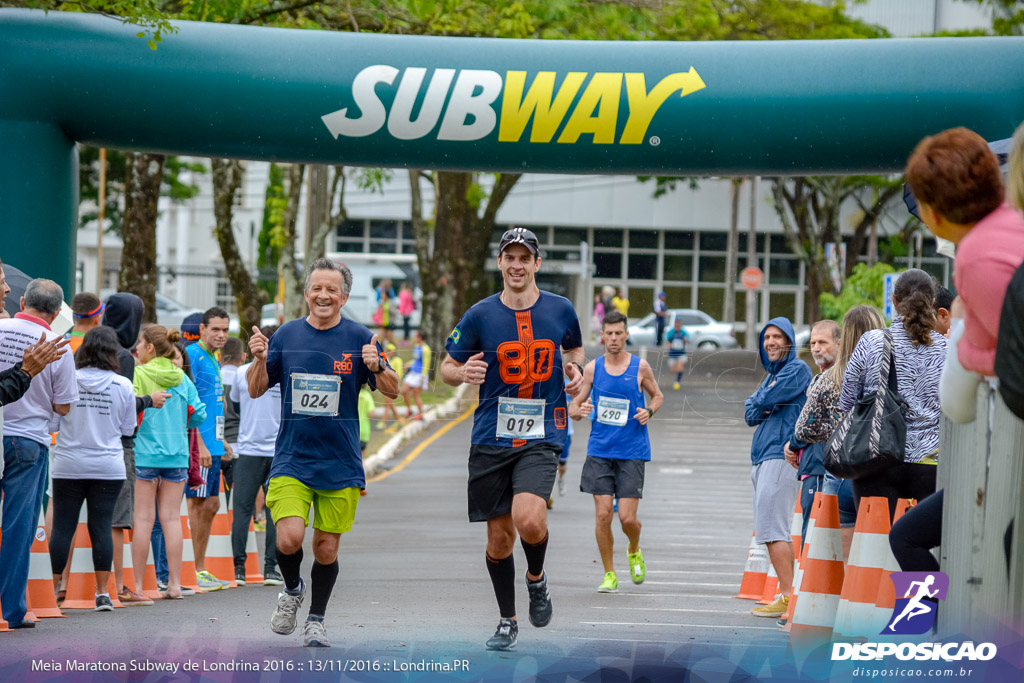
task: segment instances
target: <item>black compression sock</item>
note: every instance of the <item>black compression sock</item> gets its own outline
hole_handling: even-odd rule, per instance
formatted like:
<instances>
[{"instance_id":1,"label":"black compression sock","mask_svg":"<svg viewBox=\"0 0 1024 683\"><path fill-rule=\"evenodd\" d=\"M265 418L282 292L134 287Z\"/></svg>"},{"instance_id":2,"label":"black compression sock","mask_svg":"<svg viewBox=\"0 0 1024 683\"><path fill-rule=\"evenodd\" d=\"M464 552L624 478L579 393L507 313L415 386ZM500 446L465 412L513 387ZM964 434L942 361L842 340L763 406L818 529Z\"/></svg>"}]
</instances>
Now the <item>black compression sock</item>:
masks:
<instances>
[{"instance_id":1,"label":"black compression sock","mask_svg":"<svg viewBox=\"0 0 1024 683\"><path fill-rule=\"evenodd\" d=\"M287 591L292 592L299 590L301 582L301 564L303 557L303 551L301 547L295 553L289 554L285 554L279 549L276 550L278 566L285 583L285 587Z\"/></svg>"},{"instance_id":2,"label":"black compression sock","mask_svg":"<svg viewBox=\"0 0 1024 683\"><path fill-rule=\"evenodd\" d=\"M329 564L322 564L315 561L311 571L311 599L309 612L310 616L318 616L323 617L339 572L339 562L336 560Z\"/></svg>"},{"instance_id":3,"label":"black compression sock","mask_svg":"<svg viewBox=\"0 0 1024 683\"><path fill-rule=\"evenodd\" d=\"M486 561L487 567L498 604L501 618L512 618L516 616L515 603L515 568L513 555L509 554L506 558L495 559L486 554Z\"/></svg>"},{"instance_id":4,"label":"black compression sock","mask_svg":"<svg viewBox=\"0 0 1024 683\"><path fill-rule=\"evenodd\" d=\"M544 562L549 536L547 533L543 540L536 544L527 543L524 539L520 539L527 559L528 567L528 573L534 576L541 576L543 573Z\"/></svg>"}]
</instances>

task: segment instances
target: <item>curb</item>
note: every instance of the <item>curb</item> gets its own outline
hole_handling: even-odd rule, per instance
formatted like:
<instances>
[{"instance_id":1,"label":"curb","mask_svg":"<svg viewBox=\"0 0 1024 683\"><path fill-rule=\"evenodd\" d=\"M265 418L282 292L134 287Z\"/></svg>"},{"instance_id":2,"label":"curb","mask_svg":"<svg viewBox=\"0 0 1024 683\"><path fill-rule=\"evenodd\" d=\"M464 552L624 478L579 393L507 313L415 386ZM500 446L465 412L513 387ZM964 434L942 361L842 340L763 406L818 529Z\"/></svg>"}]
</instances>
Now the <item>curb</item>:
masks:
<instances>
[{"instance_id":1,"label":"curb","mask_svg":"<svg viewBox=\"0 0 1024 683\"><path fill-rule=\"evenodd\" d=\"M454 396L438 406L427 409L424 413L422 420L413 421L405 426L394 436L390 439L375 453L364 460L364 469L366 478L374 476L384 469L384 464L395 456L402 445L418 436L437 420L461 413L461 402L471 385L463 384L457 387Z\"/></svg>"}]
</instances>

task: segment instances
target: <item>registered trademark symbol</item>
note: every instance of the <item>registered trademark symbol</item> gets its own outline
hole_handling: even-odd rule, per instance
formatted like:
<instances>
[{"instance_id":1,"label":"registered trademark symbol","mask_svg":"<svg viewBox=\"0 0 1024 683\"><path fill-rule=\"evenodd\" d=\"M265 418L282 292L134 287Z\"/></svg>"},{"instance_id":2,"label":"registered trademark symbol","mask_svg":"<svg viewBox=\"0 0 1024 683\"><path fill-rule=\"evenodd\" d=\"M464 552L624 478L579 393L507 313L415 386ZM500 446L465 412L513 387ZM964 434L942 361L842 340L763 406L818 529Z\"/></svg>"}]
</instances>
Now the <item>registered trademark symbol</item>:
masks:
<instances>
[{"instance_id":1,"label":"registered trademark symbol","mask_svg":"<svg viewBox=\"0 0 1024 683\"><path fill-rule=\"evenodd\" d=\"M654 146L658 146L661 142L660 137L656 136L652 136L649 140L650 145Z\"/></svg>"}]
</instances>

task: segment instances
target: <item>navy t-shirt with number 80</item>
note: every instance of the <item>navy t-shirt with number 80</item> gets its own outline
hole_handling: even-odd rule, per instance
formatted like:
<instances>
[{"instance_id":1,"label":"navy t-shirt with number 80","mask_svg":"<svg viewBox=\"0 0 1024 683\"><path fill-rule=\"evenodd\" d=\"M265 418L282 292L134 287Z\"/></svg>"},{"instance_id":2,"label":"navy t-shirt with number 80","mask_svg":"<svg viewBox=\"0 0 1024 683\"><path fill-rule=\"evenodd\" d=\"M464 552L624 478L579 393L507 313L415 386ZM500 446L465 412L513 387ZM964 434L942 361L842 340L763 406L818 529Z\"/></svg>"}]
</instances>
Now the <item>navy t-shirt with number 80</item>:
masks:
<instances>
[{"instance_id":1,"label":"navy t-shirt with number 80","mask_svg":"<svg viewBox=\"0 0 1024 683\"><path fill-rule=\"evenodd\" d=\"M567 418L561 348L572 349L582 346L582 336L578 319L572 304L563 297L541 290L539 300L530 308L518 311L505 307L498 294L488 297L469 309L452 332L446 343L446 351L457 362L464 363L481 351L488 366L484 383L480 388L480 400L475 412L471 442L475 444L512 447L536 441L564 445L567 427ZM543 403L543 438L539 436L541 428L530 423L534 416L528 410ZM498 433L518 433L528 438L503 437ZM499 407L503 413L499 426Z\"/></svg>"},{"instance_id":2,"label":"navy t-shirt with number 80","mask_svg":"<svg viewBox=\"0 0 1024 683\"><path fill-rule=\"evenodd\" d=\"M339 324L327 330L317 330L304 319L289 321L270 338L267 357L269 386L281 385L282 406L281 419L270 476L287 476L297 479L312 489L331 490L364 486L364 473L359 438L358 413L358 393L364 383L376 389L375 376L362 361L362 346L371 342L373 334L364 326L343 318ZM377 343L378 354L383 348Z\"/></svg>"}]
</instances>

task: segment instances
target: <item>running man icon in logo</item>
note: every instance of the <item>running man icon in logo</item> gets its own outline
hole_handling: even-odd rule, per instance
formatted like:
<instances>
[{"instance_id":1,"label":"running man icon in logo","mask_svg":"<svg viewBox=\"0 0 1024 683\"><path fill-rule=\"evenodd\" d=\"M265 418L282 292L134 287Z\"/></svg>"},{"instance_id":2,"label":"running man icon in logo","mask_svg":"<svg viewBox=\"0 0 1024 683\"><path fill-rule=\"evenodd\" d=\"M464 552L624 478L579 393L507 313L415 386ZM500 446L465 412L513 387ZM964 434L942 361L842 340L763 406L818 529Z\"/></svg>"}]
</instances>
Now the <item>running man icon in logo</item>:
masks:
<instances>
[{"instance_id":1,"label":"running man icon in logo","mask_svg":"<svg viewBox=\"0 0 1024 683\"><path fill-rule=\"evenodd\" d=\"M917 635L926 633L933 627L937 606L937 600L944 600L948 591L949 581L948 576L941 572L894 572L891 576L897 594L904 597L897 598L893 613L893 618L881 633L892 634Z\"/></svg>"}]
</instances>

